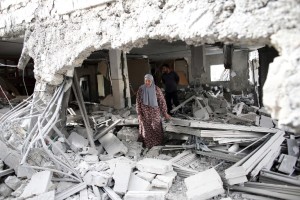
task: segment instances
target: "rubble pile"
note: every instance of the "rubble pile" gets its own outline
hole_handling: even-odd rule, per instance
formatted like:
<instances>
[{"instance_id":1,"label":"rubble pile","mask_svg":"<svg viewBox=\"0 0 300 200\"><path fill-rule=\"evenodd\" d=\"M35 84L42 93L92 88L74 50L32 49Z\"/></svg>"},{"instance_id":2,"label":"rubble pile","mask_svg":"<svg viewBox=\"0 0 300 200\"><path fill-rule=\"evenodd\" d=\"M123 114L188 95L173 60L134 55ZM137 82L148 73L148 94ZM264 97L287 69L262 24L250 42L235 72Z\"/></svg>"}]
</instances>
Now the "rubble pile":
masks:
<instances>
[{"instance_id":1,"label":"rubble pile","mask_svg":"<svg viewBox=\"0 0 300 200\"><path fill-rule=\"evenodd\" d=\"M134 107L116 111L106 106L98 106L101 110L92 111L88 113L82 107L83 101L78 100L79 110L69 108L65 126L60 123L63 119L59 111L63 103L63 94L70 87L70 83L66 82L58 88L48 104L44 105L42 101L32 96L22 102L0 118L0 199L123 199L127 200L136 199L210 199L260 199L269 197L283 199L299 199L299 189L300 185L299 172L299 143L298 136L283 131L276 128L274 122L263 109L259 109L240 101L231 106L222 95L194 94L190 96L180 105L172 110L174 117L169 121L162 122L167 139L164 146L157 146L150 149L144 148L142 143L138 141L138 122ZM39 105L32 110L32 104Z\"/></svg>"}]
</instances>

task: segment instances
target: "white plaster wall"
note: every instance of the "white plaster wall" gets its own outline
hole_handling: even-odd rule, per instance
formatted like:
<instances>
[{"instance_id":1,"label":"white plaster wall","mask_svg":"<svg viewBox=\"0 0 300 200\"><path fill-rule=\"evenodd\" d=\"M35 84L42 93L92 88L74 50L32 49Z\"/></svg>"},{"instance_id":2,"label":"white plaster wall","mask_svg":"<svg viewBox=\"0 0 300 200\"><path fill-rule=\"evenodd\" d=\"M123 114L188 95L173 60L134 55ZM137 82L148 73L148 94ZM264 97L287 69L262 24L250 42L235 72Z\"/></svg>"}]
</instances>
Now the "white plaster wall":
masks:
<instances>
[{"instance_id":1,"label":"white plaster wall","mask_svg":"<svg viewBox=\"0 0 300 200\"><path fill-rule=\"evenodd\" d=\"M63 1L59 0L1 0L0 5L0 37L13 37L25 34L25 43L21 61L30 56L35 60L35 74L38 82L46 82L53 85L57 85L61 83L64 74L75 67L80 66L83 61L93 50L107 48L116 48L129 51L132 47L140 47L147 43L148 38L155 39L182 40L190 44L197 44L218 42L252 44L269 44L275 46L281 54L270 67L268 77L264 89L264 102L274 118L278 118L281 125L287 125L295 131L300 133L300 126L299 111L300 105L299 89L300 85L299 80L295 76L299 77L300 37L300 2L296 0L246 0L242 1L224 0L208 0L204 1L194 0L118 0L114 1L98 0L90 0L86 1L74 0Z\"/></svg>"}]
</instances>

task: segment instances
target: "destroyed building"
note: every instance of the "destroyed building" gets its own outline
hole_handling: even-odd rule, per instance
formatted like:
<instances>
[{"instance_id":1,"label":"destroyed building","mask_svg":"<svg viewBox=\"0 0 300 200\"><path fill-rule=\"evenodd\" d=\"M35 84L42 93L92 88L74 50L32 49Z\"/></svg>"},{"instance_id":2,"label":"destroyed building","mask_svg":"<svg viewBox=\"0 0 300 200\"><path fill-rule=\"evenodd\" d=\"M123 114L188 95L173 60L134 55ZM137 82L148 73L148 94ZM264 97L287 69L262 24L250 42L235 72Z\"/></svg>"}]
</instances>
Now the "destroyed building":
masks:
<instances>
[{"instance_id":1,"label":"destroyed building","mask_svg":"<svg viewBox=\"0 0 300 200\"><path fill-rule=\"evenodd\" d=\"M217 199L299 199L300 180L299 176L300 90L300 2L291 0L276 0L272 1L254 0L237 1L225 0L190 1L184 0L89 0L85 1L71 0L0 0L0 94L1 111L0 122L0 199ZM135 107L135 94L146 73L152 73L160 87L161 66L165 63L170 64L180 77L179 88L180 105L172 109L173 119L163 122L166 143L146 150L138 140L138 123Z\"/></svg>"}]
</instances>

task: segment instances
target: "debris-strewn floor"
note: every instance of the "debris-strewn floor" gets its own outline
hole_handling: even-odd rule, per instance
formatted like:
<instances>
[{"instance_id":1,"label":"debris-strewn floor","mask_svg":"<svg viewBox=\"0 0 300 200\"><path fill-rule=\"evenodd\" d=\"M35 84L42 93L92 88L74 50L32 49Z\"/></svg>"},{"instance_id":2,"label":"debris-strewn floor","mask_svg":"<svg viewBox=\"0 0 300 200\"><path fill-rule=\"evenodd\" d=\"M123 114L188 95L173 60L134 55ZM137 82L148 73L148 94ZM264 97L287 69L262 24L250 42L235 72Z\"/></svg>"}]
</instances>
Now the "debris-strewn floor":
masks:
<instances>
[{"instance_id":1,"label":"debris-strewn floor","mask_svg":"<svg viewBox=\"0 0 300 200\"><path fill-rule=\"evenodd\" d=\"M171 199L175 200L194 199L258 199L265 197L287 199L299 199L300 195L299 162L299 139L297 135L285 132L276 128L276 124L263 109L259 109L251 105L251 98L239 98L240 102L228 103L220 92L211 93L207 91L202 91L201 95L186 93L186 101L178 107L173 109L174 113L172 120L163 123L165 135L165 143L161 146L156 146L150 149L143 148L143 144L138 141L138 122L134 108L116 111L109 107L99 106L101 110L90 112L86 115L81 113L76 107L69 107L66 125L62 124L56 105L60 105L62 100L61 96L63 89L59 88L53 97L51 104L46 107L42 106L31 112L32 105L37 102L30 97L1 117L0 124L0 199L88 199Z\"/></svg>"}]
</instances>

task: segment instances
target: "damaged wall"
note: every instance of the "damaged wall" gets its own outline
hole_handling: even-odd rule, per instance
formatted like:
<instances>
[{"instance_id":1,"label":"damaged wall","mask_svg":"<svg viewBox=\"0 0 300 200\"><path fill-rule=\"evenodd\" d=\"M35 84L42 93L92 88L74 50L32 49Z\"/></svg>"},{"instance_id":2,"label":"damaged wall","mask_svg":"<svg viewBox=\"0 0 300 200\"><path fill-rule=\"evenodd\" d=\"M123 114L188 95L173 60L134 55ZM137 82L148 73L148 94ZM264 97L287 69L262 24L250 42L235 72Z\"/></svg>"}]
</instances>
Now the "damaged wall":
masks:
<instances>
[{"instance_id":1,"label":"damaged wall","mask_svg":"<svg viewBox=\"0 0 300 200\"><path fill-rule=\"evenodd\" d=\"M241 94L242 91L246 92L245 91L250 88L248 80L249 76L248 65L248 51L234 51L232 61L232 67L230 70L231 74L230 79L230 81L215 82L211 82L211 75L210 66L213 65L223 64L224 60L224 58L223 54L209 55L206 56L205 72L201 74L201 83L205 84L222 85L225 87L230 88L233 93L236 93Z\"/></svg>"},{"instance_id":2,"label":"damaged wall","mask_svg":"<svg viewBox=\"0 0 300 200\"><path fill-rule=\"evenodd\" d=\"M116 48L129 51L132 47L140 47L147 43L147 39L165 39L170 41L181 40L191 44L212 43L216 42L252 44L261 45L267 44L272 45L279 51L280 55L270 66L269 73L264 89L264 104L272 114L273 118L278 118L281 125L288 125L295 131L300 131L299 105L300 99L299 92L300 82L299 78L300 54L300 22L300 2L291 0L263 1L264 0L228 1L219 0L201 1L194 0L190 1L178 0L165 1L147 0L133 0L129 1L115 0L97 1L93 0L83 1L33 0L29 1L21 0L2 0L0 4L0 38L7 38L25 35L23 52L18 67L22 67L29 56L33 58L35 63L35 76L37 81L54 85L60 84L68 70L72 76L72 69L79 66L93 51L106 48Z\"/></svg>"}]
</instances>

